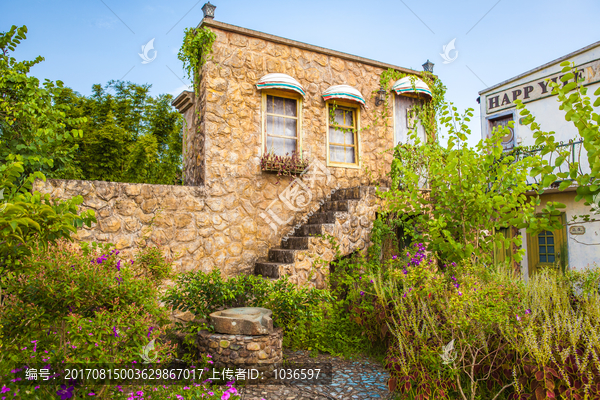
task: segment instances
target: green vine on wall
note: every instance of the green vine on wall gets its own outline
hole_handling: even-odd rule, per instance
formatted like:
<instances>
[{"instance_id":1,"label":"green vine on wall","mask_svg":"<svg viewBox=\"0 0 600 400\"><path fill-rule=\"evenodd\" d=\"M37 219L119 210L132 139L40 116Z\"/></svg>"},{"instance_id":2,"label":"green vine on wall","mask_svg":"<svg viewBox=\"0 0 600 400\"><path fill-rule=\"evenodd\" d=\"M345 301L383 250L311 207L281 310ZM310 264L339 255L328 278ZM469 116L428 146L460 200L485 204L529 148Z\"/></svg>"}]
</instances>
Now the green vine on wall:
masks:
<instances>
[{"instance_id":1,"label":"green vine on wall","mask_svg":"<svg viewBox=\"0 0 600 400\"><path fill-rule=\"evenodd\" d=\"M429 72L425 71L421 73L420 79L430 88L432 95L431 100L422 102L421 104L415 104L414 109L427 135L427 140L431 142L436 139L437 125L437 114L444 104L446 88L438 77ZM415 88L416 76L405 73L392 69L389 69L380 75L380 85L385 88L388 94L383 105L383 109L381 115L386 126L388 117L390 117L390 109L389 100L393 93L390 85L402 78L410 75L413 88Z\"/></svg>"},{"instance_id":2,"label":"green vine on wall","mask_svg":"<svg viewBox=\"0 0 600 400\"><path fill-rule=\"evenodd\" d=\"M427 142L432 143L436 141L437 125L437 116L445 101L445 96L446 88L441 81L436 76L429 72L425 71L421 73L420 79L430 88L432 95L430 100L415 104L413 108L414 115L419 119L427 135ZM381 118L385 127L389 127L388 120L391 116L390 99L393 99L393 92L390 86L399 79L410 76L413 88L416 90L415 84L418 77L415 75L403 73L393 69L389 69L380 74L380 85L386 89L387 94L381 110L374 109L372 122L368 125L351 131L359 132L366 131L376 126ZM351 130L340 127L335 120L335 111L338 106L334 100L329 109L329 125L339 131L346 132ZM371 178L372 172L367 170L367 173ZM377 95L377 91L373 91L373 96Z\"/></svg>"},{"instance_id":3,"label":"green vine on wall","mask_svg":"<svg viewBox=\"0 0 600 400\"><path fill-rule=\"evenodd\" d=\"M193 81L195 90L197 90L199 79L197 79L200 70L206 62L213 51L213 45L216 38L216 34L206 27L200 29L186 28L185 32L184 40L178 54L178 59L183 62L183 67L186 72L188 78Z\"/></svg>"}]
</instances>

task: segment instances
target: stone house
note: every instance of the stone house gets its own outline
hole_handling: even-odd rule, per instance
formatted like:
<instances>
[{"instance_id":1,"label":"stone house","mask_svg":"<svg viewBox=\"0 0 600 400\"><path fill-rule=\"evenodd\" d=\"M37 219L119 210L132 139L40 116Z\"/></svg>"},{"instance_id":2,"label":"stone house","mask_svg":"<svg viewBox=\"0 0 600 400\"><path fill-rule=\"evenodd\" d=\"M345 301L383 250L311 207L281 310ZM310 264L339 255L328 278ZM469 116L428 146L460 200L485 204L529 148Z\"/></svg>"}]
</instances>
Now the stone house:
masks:
<instances>
[{"instance_id":1,"label":"stone house","mask_svg":"<svg viewBox=\"0 0 600 400\"><path fill-rule=\"evenodd\" d=\"M252 272L275 278L287 273L293 281L322 287L327 271L320 267L335 257L330 241L313 235L328 234L339 244L342 255L367 248L371 228L380 204L373 183L382 179L389 170L394 144L404 140L410 124L410 108L415 102L427 100L431 95L429 88L419 79L420 72L215 21L209 11L198 27L211 29L216 35L212 57L204 64L196 78L197 90L182 92L173 102L187 122L184 138L184 186L147 185L101 182L49 181L43 189L57 196L80 194L84 196L84 206L96 209L98 224L79 233L82 240L112 241L125 251L141 245L160 244L175 260L180 271L219 268L227 275ZM292 153L303 159L302 172L291 177L279 177L270 170L274 166L264 161L266 155L288 156ZM380 75L390 68L408 75L395 84L392 94L380 89ZM384 114L383 96L391 96L389 112Z\"/></svg>"}]
</instances>

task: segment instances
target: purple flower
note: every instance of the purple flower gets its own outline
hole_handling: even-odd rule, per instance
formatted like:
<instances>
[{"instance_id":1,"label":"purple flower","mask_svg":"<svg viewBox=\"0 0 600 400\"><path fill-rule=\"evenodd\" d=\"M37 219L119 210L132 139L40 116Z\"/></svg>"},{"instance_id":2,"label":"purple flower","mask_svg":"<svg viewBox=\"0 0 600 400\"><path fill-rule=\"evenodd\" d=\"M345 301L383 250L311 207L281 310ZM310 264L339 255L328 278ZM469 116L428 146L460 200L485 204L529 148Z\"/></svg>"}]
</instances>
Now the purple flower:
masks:
<instances>
[{"instance_id":1,"label":"purple flower","mask_svg":"<svg viewBox=\"0 0 600 400\"><path fill-rule=\"evenodd\" d=\"M405 292L403 295L404 299L405 298L407 297L407 293Z\"/></svg>"},{"instance_id":2,"label":"purple flower","mask_svg":"<svg viewBox=\"0 0 600 400\"><path fill-rule=\"evenodd\" d=\"M530 314L531 313L531 309L526 309L525 312L525 314Z\"/></svg>"},{"instance_id":3,"label":"purple flower","mask_svg":"<svg viewBox=\"0 0 600 400\"><path fill-rule=\"evenodd\" d=\"M455 288L459 289L459 285L460 286L458 283L454 283L456 284L452 284L456 287Z\"/></svg>"},{"instance_id":4,"label":"purple flower","mask_svg":"<svg viewBox=\"0 0 600 400\"><path fill-rule=\"evenodd\" d=\"M517 313L516 317L517 321L520 321L521 319Z\"/></svg>"},{"instance_id":5,"label":"purple flower","mask_svg":"<svg viewBox=\"0 0 600 400\"><path fill-rule=\"evenodd\" d=\"M397 257L398 256L394 255L392 257L393 260L397 259Z\"/></svg>"},{"instance_id":6,"label":"purple flower","mask_svg":"<svg viewBox=\"0 0 600 400\"><path fill-rule=\"evenodd\" d=\"M118 261L116 265L118 271L120 271L121 264L121 260L118 260Z\"/></svg>"},{"instance_id":7,"label":"purple flower","mask_svg":"<svg viewBox=\"0 0 600 400\"><path fill-rule=\"evenodd\" d=\"M114 336L115 337L119 337L118 332L118 330L116 326L113 326L113 330L112 328Z\"/></svg>"},{"instance_id":8,"label":"purple flower","mask_svg":"<svg viewBox=\"0 0 600 400\"><path fill-rule=\"evenodd\" d=\"M58 391L57 390L57 395L59 395L61 399L62 400L64 400L69 399L73 397L73 394L74 386L69 386L68 389L64 383Z\"/></svg>"},{"instance_id":9,"label":"purple flower","mask_svg":"<svg viewBox=\"0 0 600 400\"><path fill-rule=\"evenodd\" d=\"M364 296L365 293L363 292L365 291L361 291L360 294L362 296Z\"/></svg>"},{"instance_id":10,"label":"purple flower","mask_svg":"<svg viewBox=\"0 0 600 400\"><path fill-rule=\"evenodd\" d=\"M0 389L0 394L6 393L11 390L10 388L5 386L4 384L1 390Z\"/></svg>"},{"instance_id":11,"label":"purple flower","mask_svg":"<svg viewBox=\"0 0 600 400\"><path fill-rule=\"evenodd\" d=\"M363 279L362 278L362 276L359 276L359 280Z\"/></svg>"},{"instance_id":12,"label":"purple flower","mask_svg":"<svg viewBox=\"0 0 600 400\"><path fill-rule=\"evenodd\" d=\"M374 283L374 281L372 280L370 280L370 283Z\"/></svg>"},{"instance_id":13,"label":"purple flower","mask_svg":"<svg viewBox=\"0 0 600 400\"><path fill-rule=\"evenodd\" d=\"M151 326L150 325L149 330L147 336L149 338L151 334L151 333L155 328Z\"/></svg>"},{"instance_id":14,"label":"purple flower","mask_svg":"<svg viewBox=\"0 0 600 400\"><path fill-rule=\"evenodd\" d=\"M408 272L406 269L403 269L403 273L406 275Z\"/></svg>"},{"instance_id":15,"label":"purple flower","mask_svg":"<svg viewBox=\"0 0 600 400\"><path fill-rule=\"evenodd\" d=\"M461 296L462 296L462 292L458 291L458 295Z\"/></svg>"}]
</instances>

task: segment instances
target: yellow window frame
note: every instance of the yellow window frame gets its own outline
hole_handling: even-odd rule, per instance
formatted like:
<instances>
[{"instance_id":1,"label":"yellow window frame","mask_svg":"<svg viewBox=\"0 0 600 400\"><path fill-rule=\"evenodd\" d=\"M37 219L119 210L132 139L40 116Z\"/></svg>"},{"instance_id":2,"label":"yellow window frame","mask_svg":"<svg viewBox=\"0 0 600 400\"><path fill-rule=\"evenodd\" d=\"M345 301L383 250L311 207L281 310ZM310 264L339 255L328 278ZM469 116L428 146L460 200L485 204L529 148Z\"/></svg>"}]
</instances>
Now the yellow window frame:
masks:
<instances>
[{"instance_id":1,"label":"yellow window frame","mask_svg":"<svg viewBox=\"0 0 600 400\"><path fill-rule=\"evenodd\" d=\"M360 107L351 102L337 101L327 102L326 113L326 138L327 166L359 169L361 160L360 153L360 137L359 133L360 129ZM346 147L355 147L355 163L347 163L335 162L330 160L330 138L329 132L331 124L331 118L330 111L333 105L336 108L353 111L354 119L353 127L347 126L343 126L343 128L349 128L353 129L355 146L349 146L344 144L332 143L334 145L340 145Z\"/></svg>"},{"instance_id":2,"label":"yellow window frame","mask_svg":"<svg viewBox=\"0 0 600 400\"><path fill-rule=\"evenodd\" d=\"M275 114L267 114L267 96L272 96L296 100L297 110L295 119L297 120L297 130L296 134L297 154L302 155L302 107L303 97L292 92L281 90L270 89L270 90L262 90L261 113L261 156L268 153L267 144L267 125L266 121L267 115L274 115L292 119L295 117ZM288 136L270 135L269 136L274 137L291 139L292 137Z\"/></svg>"}]
</instances>

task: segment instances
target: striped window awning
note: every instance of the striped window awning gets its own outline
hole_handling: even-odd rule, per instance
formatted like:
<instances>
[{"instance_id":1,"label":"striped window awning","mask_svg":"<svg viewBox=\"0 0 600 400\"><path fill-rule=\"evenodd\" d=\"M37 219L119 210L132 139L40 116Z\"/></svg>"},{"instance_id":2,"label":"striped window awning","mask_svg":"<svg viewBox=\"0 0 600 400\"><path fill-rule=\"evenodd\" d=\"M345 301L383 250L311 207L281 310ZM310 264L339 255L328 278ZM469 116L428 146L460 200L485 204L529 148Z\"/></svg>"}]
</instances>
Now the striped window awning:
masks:
<instances>
[{"instance_id":1,"label":"striped window awning","mask_svg":"<svg viewBox=\"0 0 600 400\"><path fill-rule=\"evenodd\" d=\"M392 88L398 95L407 94L426 95L424 96L432 97L431 89L420 79L413 76L412 79L414 79L414 86L410 76L407 76L395 82Z\"/></svg>"},{"instance_id":2,"label":"striped window awning","mask_svg":"<svg viewBox=\"0 0 600 400\"><path fill-rule=\"evenodd\" d=\"M356 102L364 106L365 104L365 100L360 92L355 88L351 86L347 85L336 85L328 88L322 95L324 100L327 101L333 99L341 99Z\"/></svg>"},{"instance_id":3,"label":"striped window awning","mask_svg":"<svg viewBox=\"0 0 600 400\"><path fill-rule=\"evenodd\" d=\"M260 79L256 85L258 89L280 89L291 90L301 94L303 97L305 94L304 90L299 82L292 77L286 74L280 73L271 73L264 76Z\"/></svg>"}]
</instances>

